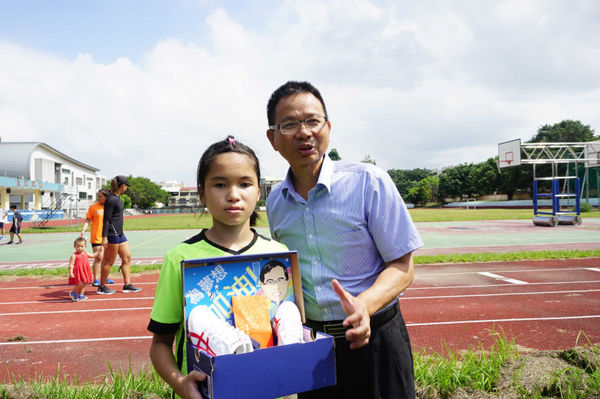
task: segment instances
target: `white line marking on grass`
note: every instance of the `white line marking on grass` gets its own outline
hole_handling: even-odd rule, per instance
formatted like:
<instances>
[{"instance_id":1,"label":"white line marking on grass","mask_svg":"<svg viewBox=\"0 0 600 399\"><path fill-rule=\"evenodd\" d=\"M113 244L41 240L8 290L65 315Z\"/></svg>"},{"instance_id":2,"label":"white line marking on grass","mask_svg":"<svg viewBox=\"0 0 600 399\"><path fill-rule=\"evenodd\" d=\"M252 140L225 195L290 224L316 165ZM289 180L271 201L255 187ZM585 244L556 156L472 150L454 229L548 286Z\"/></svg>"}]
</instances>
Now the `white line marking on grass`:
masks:
<instances>
[{"instance_id":1,"label":"white line marking on grass","mask_svg":"<svg viewBox=\"0 0 600 399\"><path fill-rule=\"evenodd\" d=\"M35 304L61 303L73 302L71 299L60 299L58 300L44 300L32 301L10 302L0 302L0 306L7 305ZM97 301L116 301L139 300L153 300L155 297L128 297L126 298L118 297L116 298L112 298L90 299L85 302L88 303L94 303Z\"/></svg>"},{"instance_id":2,"label":"white line marking on grass","mask_svg":"<svg viewBox=\"0 0 600 399\"><path fill-rule=\"evenodd\" d=\"M45 344L77 343L94 342L110 341L129 340L152 339L152 335L147 336L142 336L120 337L94 338L86 339L80 339L58 340L36 341L26 341L4 342L0 342L0 346L15 345Z\"/></svg>"},{"instance_id":3,"label":"white line marking on grass","mask_svg":"<svg viewBox=\"0 0 600 399\"><path fill-rule=\"evenodd\" d=\"M492 278L498 280L504 281L513 284L521 285L528 284L527 282L519 280L509 278L504 276L489 272L478 272L478 274Z\"/></svg>"},{"instance_id":4,"label":"white line marking on grass","mask_svg":"<svg viewBox=\"0 0 600 399\"><path fill-rule=\"evenodd\" d=\"M581 316L575 316L553 317L529 318L498 319L476 320L453 321L441 322L415 323L406 323L407 327L420 326L450 325L465 324L495 323L504 322L516 322L539 321L566 320L584 319L595 318L600 318L600 315L583 315Z\"/></svg>"},{"instance_id":5,"label":"white line marking on grass","mask_svg":"<svg viewBox=\"0 0 600 399\"><path fill-rule=\"evenodd\" d=\"M454 289L477 288L505 287L507 287L507 284L484 284L480 285L476 285L444 286L435 286L411 287L406 290L422 290L445 289ZM577 284L581 284L600 283L600 280L586 280L582 281L572 281L552 282L548 282L526 283L530 286L541 285L556 285Z\"/></svg>"},{"instance_id":6,"label":"white line marking on grass","mask_svg":"<svg viewBox=\"0 0 600 399\"><path fill-rule=\"evenodd\" d=\"M458 298L481 297L508 296L531 295L541 295L562 294L585 293L596 292L600 292L600 289L592 289L588 290L582 290L560 291L552 291L530 292L501 293L487 294L476 294L454 295L429 296L413 297L405 297L401 298L401 301L408 300L412 300L419 299L417 300L430 299L447 299Z\"/></svg>"},{"instance_id":7,"label":"white line marking on grass","mask_svg":"<svg viewBox=\"0 0 600 399\"><path fill-rule=\"evenodd\" d=\"M92 309L68 310L44 311L29 312L13 313L0 313L0 316L17 316L38 315L42 314L77 313L100 312L109 312L124 311L147 310L151 310L153 307L137 307L133 308L124 308L102 309Z\"/></svg>"},{"instance_id":8,"label":"white line marking on grass","mask_svg":"<svg viewBox=\"0 0 600 399\"><path fill-rule=\"evenodd\" d=\"M585 268L585 270L600 272L600 268Z\"/></svg>"}]
</instances>

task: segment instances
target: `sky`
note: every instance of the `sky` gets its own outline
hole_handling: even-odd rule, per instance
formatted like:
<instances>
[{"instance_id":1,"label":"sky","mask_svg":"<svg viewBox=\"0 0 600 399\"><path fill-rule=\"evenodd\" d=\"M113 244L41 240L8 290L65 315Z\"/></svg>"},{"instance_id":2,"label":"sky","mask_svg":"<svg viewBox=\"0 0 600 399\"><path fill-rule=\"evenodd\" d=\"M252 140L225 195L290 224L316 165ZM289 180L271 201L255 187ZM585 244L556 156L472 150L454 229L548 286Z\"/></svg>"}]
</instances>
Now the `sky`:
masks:
<instances>
[{"instance_id":1,"label":"sky","mask_svg":"<svg viewBox=\"0 0 600 399\"><path fill-rule=\"evenodd\" d=\"M596 0L442 0L397 1L337 0L269 1L155 0L57 1L0 0L0 137L3 142L41 141L80 161L97 168L108 178L118 174L148 177L154 181L178 181L193 187L198 160L207 146L232 134L255 150L260 160L262 177L283 178L288 166L266 139L266 104L272 91L290 79L312 82L322 93L332 125L330 148L336 148L344 161L361 161L368 156L384 169L441 168L462 163L481 162L498 154L498 143L519 138L529 140L541 126L569 119L578 120L600 133L600 3Z\"/></svg>"}]
</instances>

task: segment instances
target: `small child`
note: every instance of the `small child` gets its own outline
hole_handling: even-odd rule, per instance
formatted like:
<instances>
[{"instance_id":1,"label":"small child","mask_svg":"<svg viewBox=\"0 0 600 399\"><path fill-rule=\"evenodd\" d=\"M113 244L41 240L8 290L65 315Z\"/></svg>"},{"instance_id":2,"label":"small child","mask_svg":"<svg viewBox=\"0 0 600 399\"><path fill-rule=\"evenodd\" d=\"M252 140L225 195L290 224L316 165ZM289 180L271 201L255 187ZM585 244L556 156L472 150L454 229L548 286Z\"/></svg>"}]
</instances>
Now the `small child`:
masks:
<instances>
[{"instance_id":1,"label":"small child","mask_svg":"<svg viewBox=\"0 0 600 399\"><path fill-rule=\"evenodd\" d=\"M74 244L75 252L71 255L69 263L69 274L68 285L74 285L73 290L68 294L73 301L83 301L88 298L84 294L85 285L93 282L93 280L90 269L89 258L94 258L95 255L87 253L86 250L87 242L85 238L81 237L74 240Z\"/></svg>"}]
</instances>

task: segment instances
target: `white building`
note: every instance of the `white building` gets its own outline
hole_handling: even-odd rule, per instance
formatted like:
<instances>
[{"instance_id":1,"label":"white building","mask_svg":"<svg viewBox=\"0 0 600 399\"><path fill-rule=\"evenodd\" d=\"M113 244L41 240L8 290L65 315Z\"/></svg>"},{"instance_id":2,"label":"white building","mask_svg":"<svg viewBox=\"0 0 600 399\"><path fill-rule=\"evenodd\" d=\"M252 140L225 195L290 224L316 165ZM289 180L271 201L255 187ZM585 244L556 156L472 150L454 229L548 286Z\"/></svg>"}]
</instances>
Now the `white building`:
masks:
<instances>
[{"instance_id":1,"label":"white building","mask_svg":"<svg viewBox=\"0 0 600 399\"><path fill-rule=\"evenodd\" d=\"M106 178L99 174L99 169L74 159L69 156L42 142L0 142L0 207L7 209L11 203L22 209L29 209L33 210L58 208L67 209L73 208L86 209L95 199L95 194L106 182ZM67 194L71 194L67 201L60 201Z\"/></svg>"}]
</instances>

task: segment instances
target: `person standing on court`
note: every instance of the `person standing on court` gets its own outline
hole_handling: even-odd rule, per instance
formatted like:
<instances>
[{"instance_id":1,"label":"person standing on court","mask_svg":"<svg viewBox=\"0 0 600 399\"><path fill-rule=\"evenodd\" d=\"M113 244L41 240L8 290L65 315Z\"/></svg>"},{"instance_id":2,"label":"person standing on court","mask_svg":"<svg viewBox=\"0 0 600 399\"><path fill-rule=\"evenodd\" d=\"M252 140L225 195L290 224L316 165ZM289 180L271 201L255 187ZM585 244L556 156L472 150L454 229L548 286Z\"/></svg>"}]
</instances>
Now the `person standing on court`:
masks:
<instances>
[{"instance_id":1,"label":"person standing on court","mask_svg":"<svg viewBox=\"0 0 600 399\"><path fill-rule=\"evenodd\" d=\"M104 204L110 193L107 189L103 188L97 192L97 201L89 207L80 235L83 239L89 225L91 225L90 234L90 240L92 247L94 256L94 260L92 268L93 280L92 285L97 287L100 286L100 268L104 250L102 243L103 215L104 213ZM115 282L107 278L107 284L112 284Z\"/></svg>"},{"instance_id":2,"label":"person standing on court","mask_svg":"<svg viewBox=\"0 0 600 399\"><path fill-rule=\"evenodd\" d=\"M372 164L332 162L327 155L331 126L323 98L311 83L289 81L273 92L267 104L268 129L266 134L274 150L278 151L290 166L285 180L273 189L267 199L267 211L272 238L299 252L303 291L308 326L335 336L337 386L301 393L300 398L415 398L412 352L408 334L398 303L398 297L414 280L412 252L424 245L404 203L389 175Z\"/></svg>"},{"instance_id":3,"label":"person standing on court","mask_svg":"<svg viewBox=\"0 0 600 399\"><path fill-rule=\"evenodd\" d=\"M124 281L122 292L126 293L142 291L141 289L132 285L131 280L130 265L131 257L129 245L126 237L123 231L123 206L120 196L128 189L128 177L119 175L111 180L111 192L104 204L103 226L102 233L102 244L104 247L104 253L101 265L101 278L99 287L97 293L101 295L112 295L116 291L106 286L111 267L116 259L117 253L121 259L121 270Z\"/></svg>"},{"instance_id":4,"label":"person standing on court","mask_svg":"<svg viewBox=\"0 0 600 399\"><path fill-rule=\"evenodd\" d=\"M5 229L4 227L5 223L8 223L8 212L4 209L0 207L0 239L3 239L5 234Z\"/></svg>"},{"instance_id":5,"label":"person standing on court","mask_svg":"<svg viewBox=\"0 0 600 399\"><path fill-rule=\"evenodd\" d=\"M14 235L17 235L20 241L15 244L23 244L23 241L20 230L21 230L21 225L23 218L21 214L17 209L16 205L11 205L10 208L13 212L13 222L10 229L10 239L7 245L14 244Z\"/></svg>"}]
</instances>

